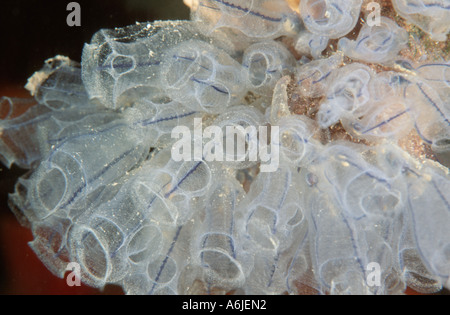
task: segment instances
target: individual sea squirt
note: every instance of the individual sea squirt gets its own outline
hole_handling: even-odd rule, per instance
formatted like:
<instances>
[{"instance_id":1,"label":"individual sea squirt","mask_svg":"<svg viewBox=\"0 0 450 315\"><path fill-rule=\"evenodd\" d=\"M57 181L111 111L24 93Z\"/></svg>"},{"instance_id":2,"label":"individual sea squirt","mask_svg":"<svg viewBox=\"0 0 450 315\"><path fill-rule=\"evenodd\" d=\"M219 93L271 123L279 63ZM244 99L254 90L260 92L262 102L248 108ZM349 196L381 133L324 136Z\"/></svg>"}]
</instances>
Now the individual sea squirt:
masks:
<instances>
[{"instance_id":1,"label":"individual sea squirt","mask_svg":"<svg viewBox=\"0 0 450 315\"><path fill-rule=\"evenodd\" d=\"M325 294L399 294L410 288L426 294L450 287L450 65L447 54L409 58L413 37L405 28L414 29L435 46L448 44L450 9L447 1L392 0L388 16L381 16L379 25L370 25L366 1L318 0L195 0L191 2L191 21L159 21L97 32L83 50L81 64L59 55L46 61L44 68L33 75L26 86L37 104L18 116L14 109L33 100L5 97L1 98L0 156L6 167L14 164L31 171L17 181L15 193L10 195L10 206L22 224L31 228L35 239L29 244L48 269L62 278L69 262L79 263L83 282L93 287L117 284L128 294L284 294L316 293ZM258 132L244 135L244 158L235 160L234 150L225 160L213 159L225 146L216 134L230 126ZM175 130L181 126L193 137L194 159L174 160ZM255 136L266 152L250 160ZM271 171L262 168L269 158L277 162ZM198 121L205 132L198 143ZM272 137L262 137L261 130L271 131Z\"/></svg>"}]
</instances>

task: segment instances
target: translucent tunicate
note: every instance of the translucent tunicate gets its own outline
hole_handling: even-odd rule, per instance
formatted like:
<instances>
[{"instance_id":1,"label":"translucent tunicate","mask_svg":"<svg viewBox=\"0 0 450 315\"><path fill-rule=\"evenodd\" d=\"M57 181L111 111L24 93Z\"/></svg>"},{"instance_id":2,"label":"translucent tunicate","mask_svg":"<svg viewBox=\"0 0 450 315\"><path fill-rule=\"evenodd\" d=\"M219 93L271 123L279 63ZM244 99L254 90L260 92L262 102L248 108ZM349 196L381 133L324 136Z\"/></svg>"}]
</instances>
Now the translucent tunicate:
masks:
<instances>
[{"instance_id":1,"label":"translucent tunicate","mask_svg":"<svg viewBox=\"0 0 450 315\"><path fill-rule=\"evenodd\" d=\"M443 286L447 283L450 276L449 262L450 258L450 249L447 235L449 232L448 227L450 220L450 205L448 195L449 188L448 174L443 174L439 171L434 169L425 169L414 181L409 184L408 203L412 217L412 222L419 253L428 270L433 273ZM436 242L434 240L442 237L442 241ZM433 207L427 207L432 202ZM429 229L430 225L434 228Z\"/></svg>"},{"instance_id":2,"label":"translucent tunicate","mask_svg":"<svg viewBox=\"0 0 450 315\"><path fill-rule=\"evenodd\" d=\"M432 86L434 90L436 90L443 99L447 99L450 95L449 86L450 88L450 64L445 62L438 62L434 63L426 63L419 66L414 69L420 77L422 79L428 84Z\"/></svg>"},{"instance_id":3,"label":"translucent tunicate","mask_svg":"<svg viewBox=\"0 0 450 315\"><path fill-rule=\"evenodd\" d=\"M244 106L233 106L216 118L212 124L213 128L206 128L204 133L210 137L204 140L205 143L203 153L205 160L213 162L220 161L220 164L233 169L243 169L251 167L261 161L261 152L262 148L266 153L269 141L265 118L256 108Z\"/></svg>"},{"instance_id":4,"label":"translucent tunicate","mask_svg":"<svg viewBox=\"0 0 450 315\"><path fill-rule=\"evenodd\" d=\"M339 69L335 73L340 79L336 81L328 88L326 101L322 103L318 113L318 117L319 125L323 128L327 128L336 123L341 119L345 117L359 117L363 114L365 110L364 106L370 101L371 97L368 87L370 81L374 75L373 71L368 67L364 65L356 63L352 63Z\"/></svg>"},{"instance_id":5,"label":"translucent tunicate","mask_svg":"<svg viewBox=\"0 0 450 315\"><path fill-rule=\"evenodd\" d=\"M255 180L247 197L238 208L239 218L238 225L242 232L242 246L244 251L252 254L254 258L254 267L244 287L247 294L280 294L286 290L288 265L292 262L287 258L294 254L305 235L306 228L303 211L299 203L299 194L293 182L293 175L290 169L280 168L274 173L261 173ZM258 273L258 276L251 276Z\"/></svg>"},{"instance_id":6,"label":"translucent tunicate","mask_svg":"<svg viewBox=\"0 0 450 315\"><path fill-rule=\"evenodd\" d=\"M307 31L303 31L300 35L297 40L295 47L295 50L300 53L306 55L306 54L311 55L314 59L318 59L321 55L328 45L329 41L329 37L325 36L319 36Z\"/></svg>"},{"instance_id":7,"label":"translucent tunicate","mask_svg":"<svg viewBox=\"0 0 450 315\"><path fill-rule=\"evenodd\" d=\"M143 136L144 143L149 147L159 146L170 139L172 131L175 127L180 125L187 126L193 125L194 119L201 117L201 113L188 108L177 102L172 101L169 99L163 99L162 102L157 103L154 101L144 99L136 102L132 108L127 108L123 113L124 117L134 130L141 131Z\"/></svg>"},{"instance_id":8,"label":"translucent tunicate","mask_svg":"<svg viewBox=\"0 0 450 315\"><path fill-rule=\"evenodd\" d=\"M235 179L229 178L228 180L214 184L207 198L205 213L205 217L197 234L197 241L192 244L193 246L192 250L193 264L201 267L202 275L198 278L203 280L207 288L207 292L211 293L211 289L220 289L228 291L240 288L244 283L249 270L251 269L252 261L249 254L242 251L239 244L240 231L237 230L236 221L236 209L244 195L243 189Z\"/></svg>"},{"instance_id":9,"label":"translucent tunicate","mask_svg":"<svg viewBox=\"0 0 450 315\"><path fill-rule=\"evenodd\" d=\"M369 24L365 24L362 28L357 39L353 41L343 37L339 42L338 48L343 51L345 55L353 59L369 62L381 63L385 63L394 59L400 50L404 48L408 40L407 32L401 28L392 20L388 18L382 17L379 25L369 26Z\"/></svg>"},{"instance_id":10,"label":"translucent tunicate","mask_svg":"<svg viewBox=\"0 0 450 315\"><path fill-rule=\"evenodd\" d=\"M147 97L151 98L155 93L159 94L161 88L160 77L160 65L166 55L168 50L184 41L191 39L205 40L213 43L214 39L209 39L199 34L197 27L192 22L178 22L162 22L143 24L139 23L124 28L112 30L104 29L96 33L93 37L90 44L86 44L83 50L82 65L83 81L91 99L96 99L107 107L115 109L129 105L132 101ZM169 52L169 58L173 57Z\"/></svg>"},{"instance_id":11,"label":"translucent tunicate","mask_svg":"<svg viewBox=\"0 0 450 315\"><path fill-rule=\"evenodd\" d=\"M418 98L423 105L423 113L421 110L419 116L432 113L436 115L434 119L435 126L424 127L425 124L423 119L418 118L416 124L422 135L432 142L433 149L437 152L441 153L450 151L450 113L448 103L444 100L448 100L450 96L450 65L446 63L429 63L419 66L415 69L421 81L416 81L415 86L408 87L405 93L409 93L420 92Z\"/></svg>"},{"instance_id":12,"label":"translucent tunicate","mask_svg":"<svg viewBox=\"0 0 450 315\"><path fill-rule=\"evenodd\" d=\"M303 165L307 165L315 155L317 150L317 143L313 138L316 128L313 121L306 117L298 115L291 115L289 108L287 91L288 87L292 80L287 76L280 79L274 90L271 109L268 113L271 125L279 127L279 137L273 144L279 147L279 153L282 164L286 163L292 167L299 167Z\"/></svg>"},{"instance_id":13,"label":"translucent tunicate","mask_svg":"<svg viewBox=\"0 0 450 315\"><path fill-rule=\"evenodd\" d=\"M295 60L291 53L281 44L274 41L265 41L252 45L244 52L243 61L243 66L247 75L247 79L255 92L262 95L267 95L271 96L271 92L275 85L282 76L295 66Z\"/></svg>"},{"instance_id":14,"label":"translucent tunicate","mask_svg":"<svg viewBox=\"0 0 450 315\"><path fill-rule=\"evenodd\" d=\"M0 121L0 129L1 133L0 142L2 161L9 167L13 162L23 168L30 168L39 161L45 158L52 148L60 138L73 133L78 133L79 126L91 126L106 123L117 119L117 114L100 109L85 107L82 109L68 109L64 111L60 111L52 109L45 105L39 104L35 105L36 101L32 99L23 99L1 98L0 105L10 108L10 114Z\"/></svg>"},{"instance_id":15,"label":"translucent tunicate","mask_svg":"<svg viewBox=\"0 0 450 315\"><path fill-rule=\"evenodd\" d=\"M450 17L450 7L448 1L444 0L393 0L393 5L397 13L411 23L416 25L431 36L434 40L443 41L447 39L447 35L450 30L450 27L447 21Z\"/></svg>"},{"instance_id":16,"label":"translucent tunicate","mask_svg":"<svg viewBox=\"0 0 450 315\"><path fill-rule=\"evenodd\" d=\"M74 208L86 206L86 196L108 182L113 181L123 175L145 157L146 149L137 138L138 134L128 133L127 126L119 121L114 121L99 127L90 133L74 134L57 139L50 139L55 143L50 153L44 157L42 162L30 178L20 183L17 189L27 193L12 195L12 200L17 208L31 219L39 221L44 219L58 211L67 212ZM99 149L108 154L100 157L95 154ZM93 139L88 146L83 142L87 138Z\"/></svg>"},{"instance_id":17,"label":"translucent tunicate","mask_svg":"<svg viewBox=\"0 0 450 315\"><path fill-rule=\"evenodd\" d=\"M66 57L60 56L46 60L43 68L32 76L25 87L29 90L31 95L35 97L38 102L51 108L56 110L67 107L78 107L95 106L89 103L88 95L82 81L81 72L81 66L75 62Z\"/></svg>"},{"instance_id":18,"label":"translucent tunicate","mask_svg":"<svg viewBox=\"0 0 450 315\"><path fill-rule=\"evenodd\" d=\"M421 80L417 81L414 81L405 88L405 95L410 99L414 99L414 102L411 102L410 105L414 112L415 126L424 141L437 146L445 146L450 136L450 109L446 103L442 100L437 92L428 84Z\"/></svg>"},{"instance_id":19,"label":"translucent tunicate","mask_svg":"<svg viewBox=\"0 0 450 315\"><path fill-rule=\"evenodd\" d=\"M362 2L361 0L306 0L300 2L299 8L301 16L306 27L311 33L322 36L326 36L332 39L338 38L347 34L355 27L358 20Z\"/></svg>"},{"instance_id":20,"label":"translucent tunicate","mask_svg":"<svg viewBox=\"0 0 450 315\"><path fill-rule=\"evenodd\" d=\"M310 211L310 226L314 237L313 262L318 271L316 275L319 284L323 290L338 294L350 294L385 293L398 288L394 283L399 280L387 277L399 272L391 249L396 246L395 241L401 233L398 228L405 206L406 185L387 175L386 164L378 164L369 157L377 155L368 151L361 155L358 150L365 150L364 146L342 146L337 144L325 149L320 156L334 156L330 160L319 157L312 165L310 169L315 178L313 186L307 180L305 185L312 193L308 196ZM384 284L380 287L368 285L367 278L369 273L367 269L371 262L376 262L383 272L380 276ZM373 230L364 230L364 226L374 226ZM323 194L329 192L322 198L316 198L317 194ZM324 235L323 229L328 230ZM389 149L393 153L397 150Z\"/></svg>"},{"instance_id":21,"label":"translucent tunicate","mask_svg":"<svg viewBox=\"0 0 450 315\"><path fill-rule=\"evenodd\" d=\"M279 0L195 0L192 6L192 20L197 21L201 21L209 34L217 29L226 28L237 29L249 37L254 38L273 38L294 33L299 24L297 15L293 12L285 1Z\"/></svg>"},{"instance_id":22,"label":"translucent tunicate","mask_svg":"<svg viewBox=\"0 0 450 315\"><path fill-rule=\"evenodd\" d=\"M334 70L335 70L340 66L343 61L343 55L340 53L336 53L328 58L322 59L314 60L304 65L300 66L296 69L295 78L298 86L297 88L303 96L308 97L316 98L324 95L326 91L328 83L330 82Z\"/></svg>"},{"instance_id":23,"label":"translucent tunicate","mask_svg":"<svg viewBox=\"0 0 450 315\"><path fill-rule=\"evenodd\" d=\"M214 113L219 113L223 111L232 104L237 102L243 95L245 91L243 89L244 73L242 67L224 51L204 42L195 40L191 40L176 46L169 50L162 62L161 73L161 85L170 97L175 100L192 109Z\"/></svg>"}]
</instances>

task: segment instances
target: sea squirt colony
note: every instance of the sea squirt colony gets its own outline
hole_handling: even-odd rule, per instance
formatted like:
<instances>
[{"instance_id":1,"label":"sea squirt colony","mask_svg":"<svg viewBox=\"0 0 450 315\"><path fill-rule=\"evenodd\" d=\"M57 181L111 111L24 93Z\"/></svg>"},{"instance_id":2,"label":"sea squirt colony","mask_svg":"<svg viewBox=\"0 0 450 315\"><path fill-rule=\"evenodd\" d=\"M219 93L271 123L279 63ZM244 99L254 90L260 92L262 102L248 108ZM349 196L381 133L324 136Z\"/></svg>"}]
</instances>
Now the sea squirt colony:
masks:
<instances>
[{"instance_id":1,"label":"sea squirt colony","mask_svg":"<svg viewBox=\"0 0 450 315\"><path fill-rule=\"evenodd\" d=\"M381 16L379 25L364 23L355 36L350 36L364 11L362 0L302 0L295 9L283 0L193 0L190 21L160 21L98 31L84 48L81 65L62 56L49 59L41 70L33 75L27 85L34 99L1 98L0 151L3 164L15 164L30 171L18 180L15 193L10 195L10 205L20 221L31 228L35 239L29 245L55 275L63 277L69 262L80 263L82 282L98 288L110 283L120 285L127 294L186 294L191 293L288 294L312 293L349 294L401 294L407 286L425 294L450 286L450 178L448 164L407 151L399 142L412 136L439 157L450 155L450 64L447 60L418 62L401 57L400 51L407 48L409 34L391 18ZM203 126L280 126L279 167L273 172L259 172L259 161L175 161L171 158L172 130L179 125L193 128L194 118L202 118ZM392 0L396 13L437 41L445 41L450 28L450 4L448 0ZM299 115L294 105L316 104L315 111L308 107ZM339 124L345 137L332 136ZM379 275L372 279L372 265L379 266ZM331 41L338 43L335 51L329 49Z\"/></svg>"}]
</instances>

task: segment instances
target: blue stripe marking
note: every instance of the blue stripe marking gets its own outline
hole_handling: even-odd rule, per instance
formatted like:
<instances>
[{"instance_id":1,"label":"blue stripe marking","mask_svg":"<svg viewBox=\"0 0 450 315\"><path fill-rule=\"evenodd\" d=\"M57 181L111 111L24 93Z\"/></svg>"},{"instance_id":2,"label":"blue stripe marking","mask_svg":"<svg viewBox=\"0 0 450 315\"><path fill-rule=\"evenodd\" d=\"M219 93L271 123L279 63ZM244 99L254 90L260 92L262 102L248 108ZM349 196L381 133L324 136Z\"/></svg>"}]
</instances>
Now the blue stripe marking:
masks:
<instances>
[{"instance_id":1,"label":"blue stripe marking","mask_svg":"<svg viewBox=\"0 0 450 315\"><path fill-rule=\"evenodd\" d=\"M437 105L430 97L422 88L423 84L421 83L416 83L417 86L421 92L432 105L448 125L450 126L450 122L443 112L441 110Z\"/></svg>"},{"instance_id":2,"label":"blue stripe marking","mask_svg":"<svg viewBox=\"0 0 450 315\"><path fill-rule=\"evenodd\" d=\"M276 18L264 15L264 14L254 11L251 10L247 8L222 0L212 0L218 3L222 4L226 6L249 14L254 16L259 17L265 20L272 22L279 22L283 21L283 18Z\"/></svg>"},{"instance_id":3,"label":"blue stripe marking","mask_svg":"<svg viewBox=\"0 0 450 315\"><path fill-rule=\"evenodd\" d=\"M153 294L153 292L156 287L163 271L166 265L170 255L171 254L176 243L180 234L181 230L183 227L184 226L179 226L173 239L170 247L167 253L165 258L162 263L158 272L155 278L155 281L149 293L149 294Z\"/></svg>"},{"instance_id":4,"label":"blue stripe marking","mask_svg":"<svg viewBox=\"0 0 450 315\"><path fill-rule=\"evenodd\" d=\"M376 129L388 124L392 121L400 117L406 113L409 112L409 109L408 109L404 111L399 113L392 117L387 120L384 121L375 126L368 129L363 132L362 133L362 134L366 134Z\"/></svg>"},{"instance_id":5,"label":"blue stripe marking","mask_svg":"<svg viewBox=\"0 0 450 315\"><path fill-rule=\"evenodd\" d=\"M161 118L154 120L153 119L155 118L139 121L134 123L136 126L136 124L140 124L143 126L147 126L160 123L161 122L169 121L171 120L184 118L195 114L197 113L196 111L192 111L184 114L178 115L177 115Z\"/></svg>"}]
</instances>

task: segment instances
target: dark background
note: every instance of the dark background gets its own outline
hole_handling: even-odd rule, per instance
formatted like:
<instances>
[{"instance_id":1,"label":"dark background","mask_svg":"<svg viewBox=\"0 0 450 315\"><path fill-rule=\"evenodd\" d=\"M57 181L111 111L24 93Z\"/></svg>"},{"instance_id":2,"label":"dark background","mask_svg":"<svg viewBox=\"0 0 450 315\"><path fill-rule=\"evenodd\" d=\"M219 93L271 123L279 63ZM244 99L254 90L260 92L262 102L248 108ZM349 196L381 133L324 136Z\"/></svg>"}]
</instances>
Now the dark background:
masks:
<instances>
[{"instance_id":1,"label":"dark background","mask_svg":"<svg viewBox=\"0 0 450 315\"><path fill-rule=\"evenodd\" d=\"M65 21L70 12L65 9L72 0L1 0L0 5L0 96L27 97L29 93L23 88L30 76L42 67L45 60L59 54L67 56L76 61L80 61L84 43L89 42L95 32L102 28L120 27L140 22L163 20L189 19L189 10L181 0L77 0L81 7L81 27L69 27ZM9 170L0 163L0 294L121 294L121 290L115 287L108 287L102 291L84 287L68 287L63 279L56 278L46 269L27 245L33 238L29 230L20 226L7 206L7 194L13 192L16 179L25 172L15 167Z\"/></svg>"}]
</instances>

